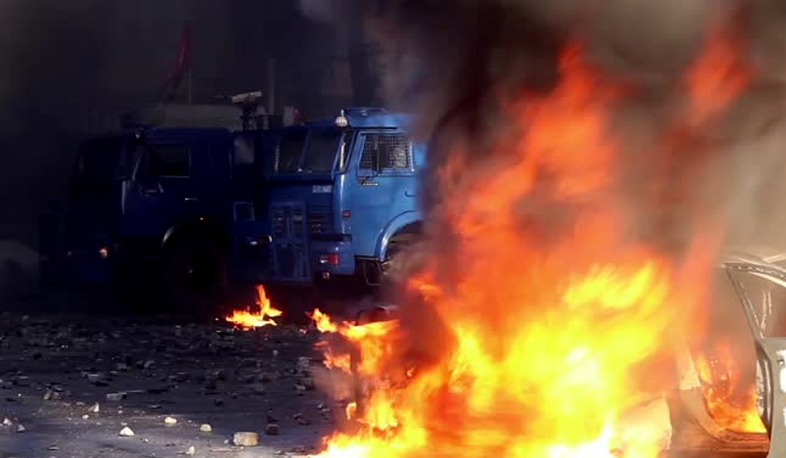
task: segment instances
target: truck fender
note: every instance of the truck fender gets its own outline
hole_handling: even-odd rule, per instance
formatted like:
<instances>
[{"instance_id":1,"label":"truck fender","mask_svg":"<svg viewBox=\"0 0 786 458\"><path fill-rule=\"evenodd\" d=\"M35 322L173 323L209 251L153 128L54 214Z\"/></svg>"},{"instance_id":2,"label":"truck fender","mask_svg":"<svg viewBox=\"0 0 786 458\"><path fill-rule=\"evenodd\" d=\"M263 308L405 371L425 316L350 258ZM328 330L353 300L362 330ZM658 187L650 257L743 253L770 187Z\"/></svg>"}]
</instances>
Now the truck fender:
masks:
<instances>
[{"instance_id":1,"label":"truck fender","mask_svg":"<svg viewBox=\"0 0 786 458\"><path fill-rule=\"evenodd\" d=\"M414 223L422 222L422 216L420 211L415 210L413 211L408 211L400 214L395 217L385 226L379 239L375 251L375 257L380 261L384 260L387 253L388 245L391 238L404 227Z\"/></svg>"}]
</instances>

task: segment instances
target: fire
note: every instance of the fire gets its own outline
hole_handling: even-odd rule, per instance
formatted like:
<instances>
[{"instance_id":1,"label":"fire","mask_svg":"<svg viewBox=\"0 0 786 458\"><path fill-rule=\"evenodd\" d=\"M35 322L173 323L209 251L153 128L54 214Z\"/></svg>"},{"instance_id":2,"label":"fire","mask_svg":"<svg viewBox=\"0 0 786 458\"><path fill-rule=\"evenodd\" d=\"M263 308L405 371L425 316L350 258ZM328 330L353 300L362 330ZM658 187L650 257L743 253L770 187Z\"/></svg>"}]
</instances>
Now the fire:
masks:
<instances>
[{"instance_id":1,"label":"fire","mask_svg":"<svg viewBox=\"0 0 786 458\"><path fill-rule=\"evenodd\" d=\"M334 323L329 316L316 308L310 315L319 331L339 334L345 338L352 344L358 348L363 357L358 367L358 371L364 375L373 375L382 360L393 352L392 342L387 338L397 326L396 321L387 321L370 323L365 325L356 325L346 322L339 324ZM328 344L324 348L325 365L329 368L335 368L351 373L350 355L346 353L335 354Z\"/></svg>"},{"instance_id":2,"label":"fire","mask_svg":"<svg viewBox=\"0 0 786 458\"><path fill-rule=\"evenodd\" d=\"M766 433L766 429L758 413L757 406L757 393L755 385L752 380L746 384L742 376L740 361L731 353L730 342L724 342L715 348L712 355L701 354L697 359L696 366L709 413L721 428L735 432Z\"/></svg>"},{"instance_id":3,"label":"fire","mask_svg":"<svg viewBox=\"0 0 786 458\"><path fill-rule=\"evenodd\" d=\"M537 458L654 458L669 444L671 430L664 395L677 387L676 344L693 324L700 300L705 297L716 243L715 227L704 227L678 255L653 246L628 233L631 223L624 207L628 178L620 153L622 142L611 133L613 107L626 93L582 60L581 46L570 46L562 57L560 82L548 94L530 94L508 105L516 126L496 139L487 162L470 171L466 166L468 153L458 148L439 176L439 194L446 197L433 216L448 223L450 248L436 251L410 283L410 292L421 294L418 302L407 303L398 319L360 325L338 324L316 309L312 317L321 331L343 337L351 349L337 352L331 345L327 366L354 372L360 383L358 399L347 407L347 417L357 422L358 429L326 438L322 458L488 457ZM687 123L716 114L720 107L702 92L694 96L688 87ZM724 91L723 104L733 100L744 85L714 82L712 91ZM689 78L701 78L714 61L701 60ZM664 186L660 183L644 183L644 188Z\"/></svg>"},{"instance_id":4,"label":"fire","mask_svg":"<svg viewBox=\"0 0 786 458\"><path fill-rule=\"evenodd\" d=\"M275 326L276 322L272 319L281 316L283 312L273 307L270 300L267 295L263 285L256 285L257 297L257 305L259 309L257 312L253 312L249 309L241 310L236 310L230 315L224 318L226 321L234 324L242 328L247 329L262 327L269 325Z\"/></svg>"}]
</instances>

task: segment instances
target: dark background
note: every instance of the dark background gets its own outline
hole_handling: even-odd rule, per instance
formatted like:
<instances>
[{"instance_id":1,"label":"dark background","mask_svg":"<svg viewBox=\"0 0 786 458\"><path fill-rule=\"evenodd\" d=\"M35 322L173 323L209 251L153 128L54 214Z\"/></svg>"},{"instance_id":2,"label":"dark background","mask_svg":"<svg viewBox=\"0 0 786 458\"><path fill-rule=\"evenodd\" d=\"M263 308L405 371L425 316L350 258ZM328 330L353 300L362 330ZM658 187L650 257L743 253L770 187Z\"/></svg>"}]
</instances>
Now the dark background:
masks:
<instances>
[{"instance_id":1,"label":"dark background","mask_svg":"<svg viewBox=\"0 0 786 458\"><path fill-rule=\"evenodd\" d=\"M0 66L3 70L0 80L0 181L3 191L0 195L0 240L14 240L37 248L37 216L51 198L60 195L67 181L78 140L123 110L159 102L161 86L176 65L183 28L190 22L193 36L191 91L193 103L216 103L216 96L258 90L267 94L271 77L275 80L275 110L279 113L283 106L295 106L307 117L333 114L340 106L379 104L373 47L366 44L364 15L361 10L339 21L319 20L309 8L324 9L319 2L260 0L3 0L0 4ZM187 101L187 85L181 84L173 102Z\"/></svg>"}]
</instances>

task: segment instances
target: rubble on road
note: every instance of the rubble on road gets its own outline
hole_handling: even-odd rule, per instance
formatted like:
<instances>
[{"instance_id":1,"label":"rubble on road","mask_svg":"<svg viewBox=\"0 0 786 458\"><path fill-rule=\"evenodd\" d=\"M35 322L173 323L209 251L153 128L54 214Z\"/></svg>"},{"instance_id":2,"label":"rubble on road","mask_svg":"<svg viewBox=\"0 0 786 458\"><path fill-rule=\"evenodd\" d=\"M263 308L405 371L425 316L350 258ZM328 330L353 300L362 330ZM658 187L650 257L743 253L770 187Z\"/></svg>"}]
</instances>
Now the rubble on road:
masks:
<instances>
[{"instance_id":1,"label":"rubble on road","mask_svg":"<svg viewBox=\"0 0 786 458\"><path fill-rule=\"evenodd\" d=\"M258 445L258 441L259 437L257 433L253 432L236 432L233 436L233 444L237 446L250 447Z\"/></svg>"},{"instance_id":2,"label":"rubble on road","mask_svg":"<svg viewBox=\"0 0 786 458\"><path fill-rule=\"evenodd\" d=\"M321 394L314 389L314 371L319 357L313 346L319 335L301 333L284 325L247 332L236 332L218 325L172 325L168 319L152 322L146 318L138 322L117 318L43 319L34 316L22 323L17 316L0 323L0 396L6 418L0 415L0 432L40 435L57 443L61 450L66 450L90 433L148 445L156 456L200 456L262 445L279 449L284 443L320 443L320 435L329 433L327 422L320 422L320 428L296 428L291 425L311 425L304 413L315 416L330 411ZM97 451L103 456L113 456L112 448ZM246 431L260 426L264 429L257 432ZM6 446L0 433L0 449ZM260 444L260 435L270 440ZM20 422L31 425L29 432ZM259 448L259 453L273 452ZM201 443L192 442L197 435Z\"/></svg>"},{"instance_id":3,"label":"rubble on road","mask_svg":"<svg viewBox=\"0 0 786 458\"><path fill-rule=\"evenodd\" d=\"M116 393L110 393L106 394L106 397L105 397L107 401L117 402L126 399L127 395L125 392L120 392Z\"/></svg>"}]
</instances>

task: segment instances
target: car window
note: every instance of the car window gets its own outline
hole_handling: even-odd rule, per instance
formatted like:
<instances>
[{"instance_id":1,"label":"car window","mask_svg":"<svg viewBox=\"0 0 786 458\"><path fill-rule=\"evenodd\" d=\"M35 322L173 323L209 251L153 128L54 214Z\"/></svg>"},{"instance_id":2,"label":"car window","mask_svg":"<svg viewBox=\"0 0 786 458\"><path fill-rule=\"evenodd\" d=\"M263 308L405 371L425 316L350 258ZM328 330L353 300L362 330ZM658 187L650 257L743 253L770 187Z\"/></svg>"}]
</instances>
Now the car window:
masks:
<instances>
[{"instance_id":1,"label":"car window","mask_svg":"<svg viewBox=\"0 0 786 458\"><path fill-rule=\"evenodd\" d=\"M412 166L411 144L408 138L401 134L369 134L364 137L363 149L359 167L362 170L368 170L377 172L381 172L385 170L410 170Z\"/></svg>"},{"instance_id":2,"label":"car window","mask_svg":"<svg viewBox=\"0 0 786 458\"><path fill-rule=\"evenodd\" d=\"M190 177L191 167L190 148L186 145L180 144L155 144L147 146L147 172L149 176L156 177Z\"/></svg>"},{"instance_id":3,"label":"car window","mask_svg":"<svg viewBox=\"0 0 786 458\"><path fill-rule=\"evenodd\" d=\"M303 164L303 170L311 172L328 172L332 171L341 138L341 132L336 130L318 129L312 129L309 139L308 145Z\"/></svg>"},{"instance_id":4,"label":"car window","mask_svg":"<svg viewBox=\"0 0 786 458\"><path fill-rule=\"evenodd\" d=\"M735 271L733 274L745 296L748 300L760 332L765 337L786 337L786 277L776 270L770 271L758 268L754 268L743 271Z\"/></svg>"}]
</instances>

